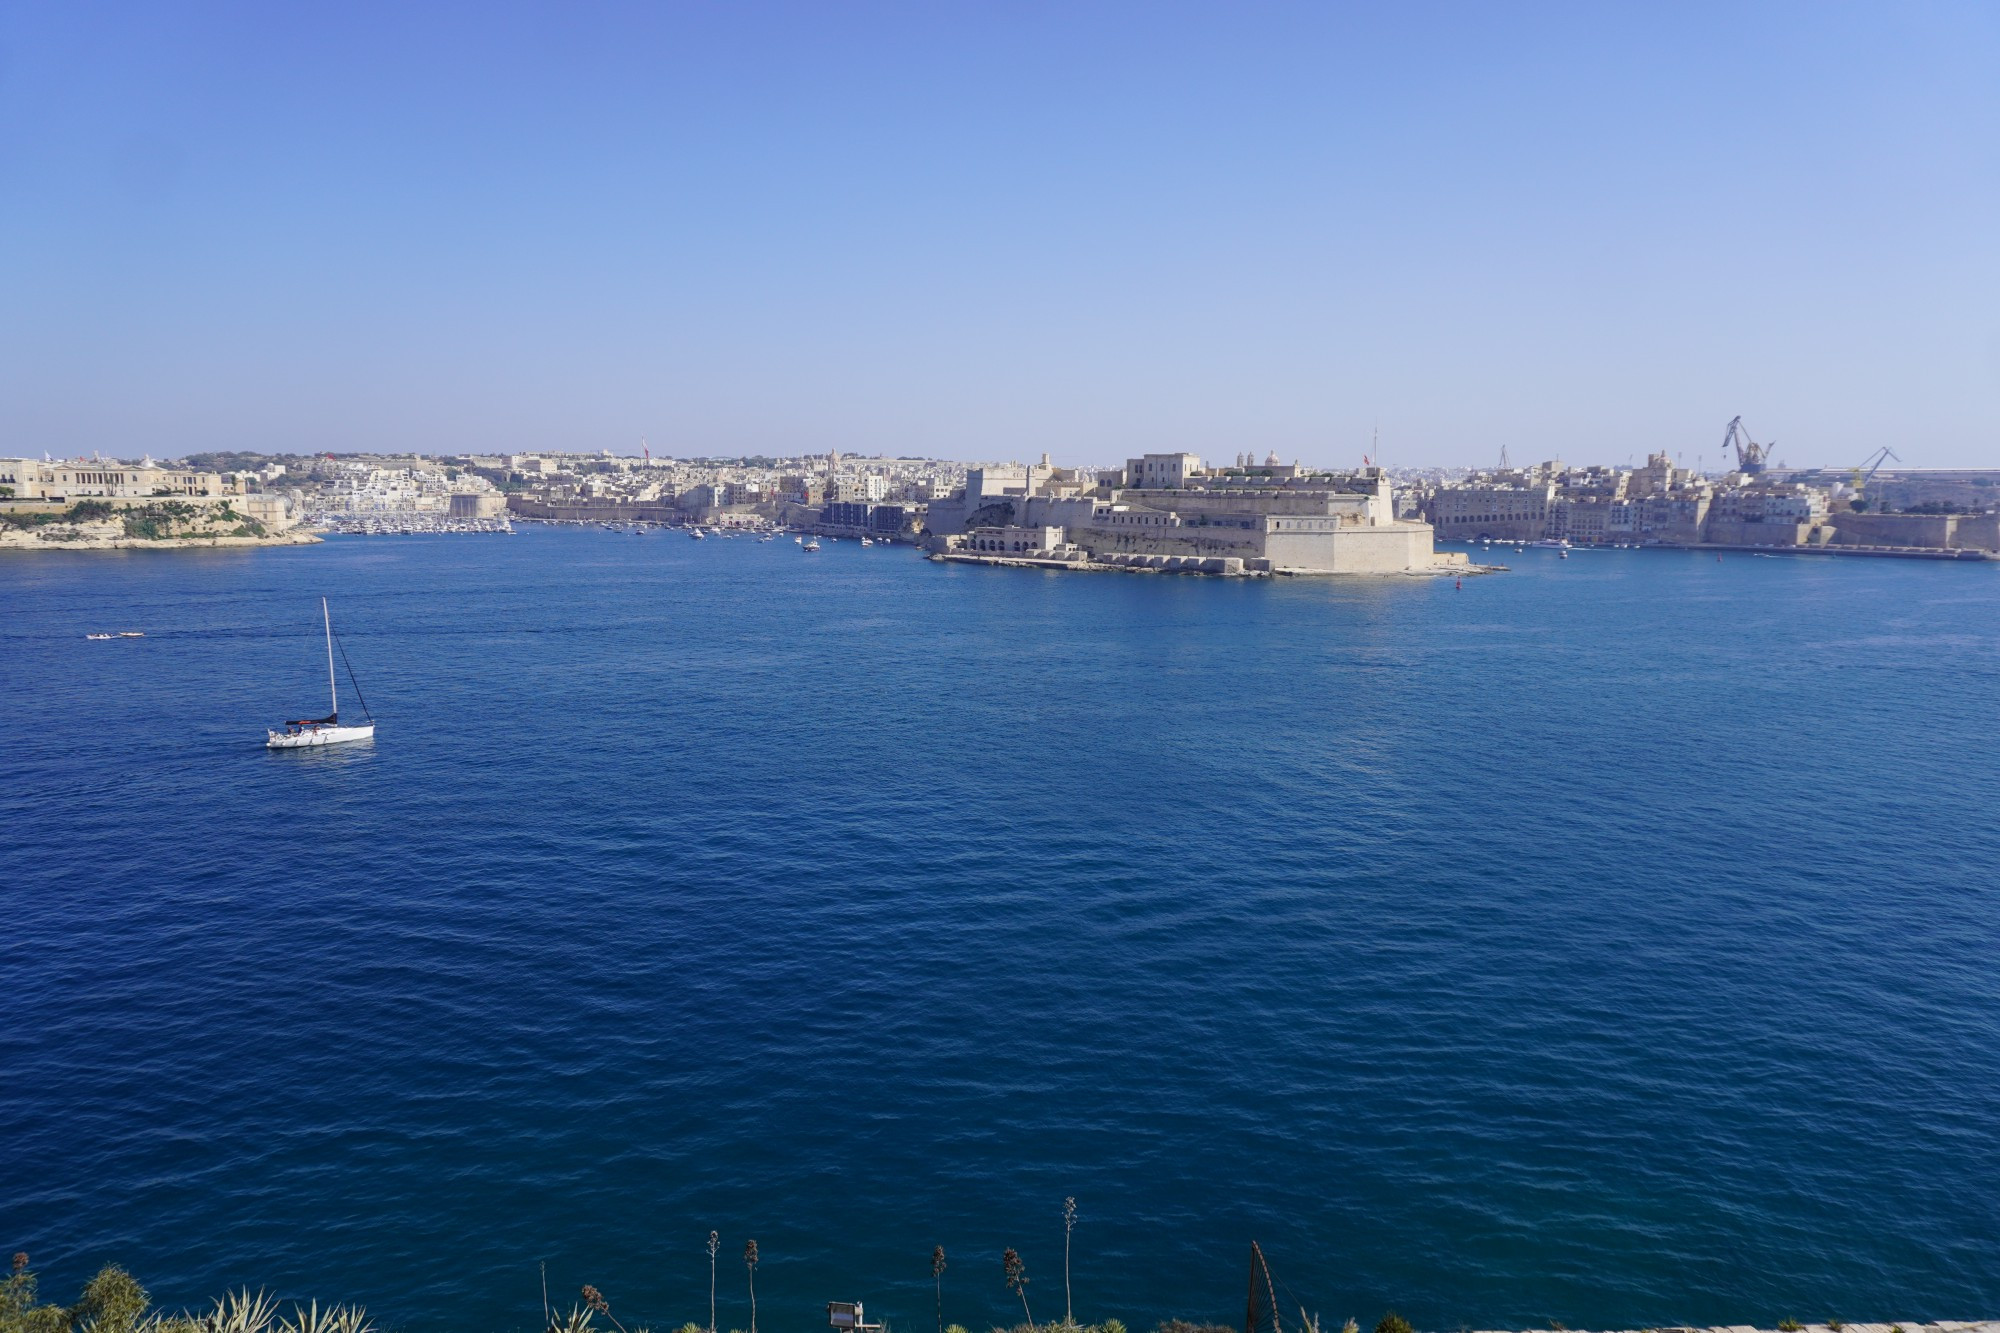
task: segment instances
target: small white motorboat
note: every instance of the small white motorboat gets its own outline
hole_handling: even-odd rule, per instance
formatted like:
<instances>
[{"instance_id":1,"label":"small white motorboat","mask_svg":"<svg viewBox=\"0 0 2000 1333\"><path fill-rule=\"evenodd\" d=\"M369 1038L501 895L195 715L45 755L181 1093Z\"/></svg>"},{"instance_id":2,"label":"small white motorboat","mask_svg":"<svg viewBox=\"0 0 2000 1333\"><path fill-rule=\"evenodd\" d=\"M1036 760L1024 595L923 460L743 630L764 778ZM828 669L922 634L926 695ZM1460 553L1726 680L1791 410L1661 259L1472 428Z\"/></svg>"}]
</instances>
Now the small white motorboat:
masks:
<instances>
[{"instance_id":1,"label":"small white motorboat","mask_svg":"<svg viewBox=\"0 0 2000 1333\"><path fill-rule=\"evenodd\" d=\"M323 597L322 602L326 638L332 710L327 718L288 721L283 731L267 728L267 749L309 748L372 739L375 726L349 665L350 679L367 721L361 724L341 724L339 719L336 678L334 668L334 638L331 631L329 610ZM341 655L345 661L344 647Z\"/></svg>"},{"instance_id":2,"label":"small white motorboat","mask_svg":"<svg viewBox=\"0 0 2000 1333\"><path fill-rule=\"evenodd\" d=\"M808 553L815 553L821 550L820 543L816 539L803 543L803 550Z\"/></svg>"}]
</instances>

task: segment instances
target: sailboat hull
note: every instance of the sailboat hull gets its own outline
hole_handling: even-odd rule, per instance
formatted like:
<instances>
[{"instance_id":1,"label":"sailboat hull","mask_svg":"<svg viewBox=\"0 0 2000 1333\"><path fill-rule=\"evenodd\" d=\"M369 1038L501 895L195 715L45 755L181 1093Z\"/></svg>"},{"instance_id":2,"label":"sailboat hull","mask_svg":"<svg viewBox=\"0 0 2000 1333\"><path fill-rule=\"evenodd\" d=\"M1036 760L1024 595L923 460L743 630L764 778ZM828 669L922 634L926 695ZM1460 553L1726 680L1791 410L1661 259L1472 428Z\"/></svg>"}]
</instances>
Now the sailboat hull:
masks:
<instances>
[{"instance_id":1,"label":"sailboat hull","mask_svg":"<svg viewBox=\"0 0 2000 1333\"><path fill-rule=\"evenodd\" d=\"M268 730L267 749L310 748L372 739L375 729L373 722L359 725L329 725L309 727L294 731Z\"/></svg>"}]
</instances>

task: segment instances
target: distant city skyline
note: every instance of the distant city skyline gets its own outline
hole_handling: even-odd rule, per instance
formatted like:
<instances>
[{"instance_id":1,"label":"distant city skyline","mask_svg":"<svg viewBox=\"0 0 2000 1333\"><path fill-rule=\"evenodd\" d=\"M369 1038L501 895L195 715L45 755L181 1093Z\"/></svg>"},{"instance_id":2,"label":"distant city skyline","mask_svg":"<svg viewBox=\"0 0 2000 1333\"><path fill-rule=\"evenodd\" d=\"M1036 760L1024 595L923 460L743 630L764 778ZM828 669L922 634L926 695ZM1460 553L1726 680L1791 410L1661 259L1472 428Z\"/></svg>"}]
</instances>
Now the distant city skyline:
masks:
<instances>
[{"instance_id":1,"label":"distant city skyline","mask_svg":"<svg viewBox=\"0 0 2000 1333\"><path fill-rule=\"evenodd\" d=\"M1886 443L1911 467L2000 467L2000 80L2000 12L1989 6L1575 5L927 7L903 5L345 7L325 14L214 4L17 6L0 15L0 231L0 455L182 456L201 451L506 453L556 449L699 456L847 453L1097 463L1181 448L1216 461L1247 450L1321 466L1492 466L1499 456L1622 464L1654 452L1719 470L1725 424L1736 415L1789 466L1852 466Z\"/></svg>"}]
</instances>

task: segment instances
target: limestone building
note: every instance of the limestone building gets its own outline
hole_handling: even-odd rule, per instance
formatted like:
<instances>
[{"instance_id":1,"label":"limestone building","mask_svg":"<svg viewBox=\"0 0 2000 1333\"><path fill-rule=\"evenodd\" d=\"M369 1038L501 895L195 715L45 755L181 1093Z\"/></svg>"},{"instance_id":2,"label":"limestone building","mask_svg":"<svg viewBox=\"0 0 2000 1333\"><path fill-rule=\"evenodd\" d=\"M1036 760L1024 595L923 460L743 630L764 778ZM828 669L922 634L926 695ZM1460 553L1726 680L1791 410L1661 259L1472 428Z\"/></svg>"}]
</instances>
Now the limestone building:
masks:
<instances>
[{"instance_id":1,"label":"limestone building","mask_svg":"<svg viewBox=\"0 0 2000 1333\"><path fill-rule=\"evenodd\" d=\"M88 498L194 498L242 494L242 486L233 478L217 473L164 467L147 458L136 464L110 460L47 461L24 458L0 459L0 486L11 491L10 499L64 501Z\"/></svg>"}]
</instances>

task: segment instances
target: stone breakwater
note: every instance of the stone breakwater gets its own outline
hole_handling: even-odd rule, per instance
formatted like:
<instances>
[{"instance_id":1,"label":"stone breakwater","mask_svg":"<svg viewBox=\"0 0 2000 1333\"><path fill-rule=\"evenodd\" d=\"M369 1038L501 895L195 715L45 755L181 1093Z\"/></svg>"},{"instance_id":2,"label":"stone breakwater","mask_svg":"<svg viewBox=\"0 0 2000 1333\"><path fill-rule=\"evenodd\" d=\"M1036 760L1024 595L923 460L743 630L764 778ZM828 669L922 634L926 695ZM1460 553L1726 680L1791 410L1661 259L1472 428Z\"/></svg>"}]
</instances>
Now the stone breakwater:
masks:
<instances>
[{"instance_id":1,"label":"stone breakwater","mask_svg":"<svg viewBox=\"0 0 2000 1333\"><path fill-rule=\"evenodd\" d=\"M1068 556L982 553L953 549L933 552L928 558L937 563L963 563L1006 567L1073 571L1172 574L1230 577L1266 578L1275 576L1312 576L1307 572L1250 567L1242 558L1108 553ZM1386 572L1375 577L1447 577L1504 572L1506 566L1440 563L1430 568Z\"/></svg>"}]
</instances>

